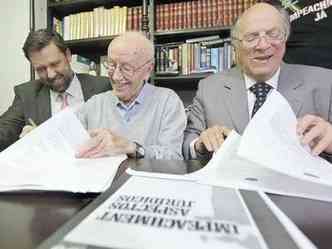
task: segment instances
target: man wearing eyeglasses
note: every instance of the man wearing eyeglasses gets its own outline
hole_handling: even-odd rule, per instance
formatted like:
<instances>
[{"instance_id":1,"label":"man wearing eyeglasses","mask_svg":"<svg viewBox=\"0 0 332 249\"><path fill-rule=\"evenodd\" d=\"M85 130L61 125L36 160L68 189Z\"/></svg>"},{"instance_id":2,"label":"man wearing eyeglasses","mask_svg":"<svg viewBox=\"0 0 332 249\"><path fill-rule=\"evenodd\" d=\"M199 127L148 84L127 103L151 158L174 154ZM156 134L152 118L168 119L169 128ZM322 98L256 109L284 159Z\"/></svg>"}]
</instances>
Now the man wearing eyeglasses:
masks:
<instances>
[{"instance_id":1,"label":"man wearing eyeglasses","mask_svg":"<svg viewBox=\"0 0 332 249\"><path fill-rule=\"evenodd\" d=\"M309 145L312 149L313 154L332 153L332 127L330 123L332 118L332 81L332 71L316 67L286 64L282 60L285 53L285 45L290 32L290 25L287 12L282 9L278 9L267 3L258 3L243 13L234 26L231 32L232 40L236 55L237 67L211 76L201 81L192 105L189 107L187 127L185 133L183 151L185 158L190 159L204 157L209 158L210 154L215 151L221 146L230 130L234 129L239 133L243 132L250 119L264 102L271 89L276 89L287 99L299 119L297 127L297 134L302 135L302 142ZM260 97L263 92L264 98Z\"/></svg>"},{"instance_id":2,"label":"man wearing eyeglasses","mask_svg":"<svg viewBox=\"0 0 332 249\"><path fill-rule=\"evenodd\" d=\"M149 78L154 66L154 46L141 32L127 32L115 38L108 47L108 60L106 65L113 90L97 95L89 100L77 113L78 118L89 131L91 139L81 146L76 156L80 158L91 158L124 154L136 158L175 159L182 159L182 151L183 133L186 123L186 118L182 102L175 92L169 89L154 86L146 82Z\"/></svg>"}]
</instances>

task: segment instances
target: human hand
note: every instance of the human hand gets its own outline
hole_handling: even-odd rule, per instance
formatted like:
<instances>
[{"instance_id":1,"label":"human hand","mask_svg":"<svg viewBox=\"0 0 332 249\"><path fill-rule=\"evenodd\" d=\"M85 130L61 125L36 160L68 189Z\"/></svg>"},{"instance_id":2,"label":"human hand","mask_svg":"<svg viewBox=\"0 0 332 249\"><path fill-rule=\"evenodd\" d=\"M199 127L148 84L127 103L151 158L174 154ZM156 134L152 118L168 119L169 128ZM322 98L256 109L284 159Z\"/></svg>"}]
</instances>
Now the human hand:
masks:
<instances>
[{"instance_id":1,"label":"human hand","mask_svg":"<svg viewBox=\"0 0 332 249\"><path fill-rule=\"evenodd\" d=\"M116 134L109 129L97 129L89 131L91 137L86 143L81 146L76 154L76 158L95 158L107 156L111 156L121 154L130 154L134 153L136 148L136 144L123 137Z\"/></svg>"},{"instance_id":2,"label":"human hand","mask_svg":"<svg viewBox=\"0 0 332 249\"><path fill-rule=\"evenodd\" d=\"M299 119L297 124L296 131L300 138L300 142L305 145L309 145L312 151L312 155L318 155L324 151L331 154L332 152L332 125L320 117L313 115L306 115Z\"/></svg>"},{"instance_id":3,"label":"human hand","mask_svg":"<svg viewBox=\"0 0 332 249\"><path fill-rule=\"evenodd\" d=\"M223 143L226 138L229 134L231 130L231 129L221 126L217 125L207 129L201 133L199 138L196 142L194 146L195 146L195 150L202 154L206 152L206 151L211 152L218 150L218 149Z\"/></svg>"},{"instance_id":4,"label":"human hand","mask_svg":"<svg viewBox=\"0 0 332 249\"><path fill-rule=\"evenodd\" d=\"M24 126L19 136L19 138L21 138L28 134L30 132L37 127L31 125L27 125L25 126Z\"/></svg>"}]
</instances>

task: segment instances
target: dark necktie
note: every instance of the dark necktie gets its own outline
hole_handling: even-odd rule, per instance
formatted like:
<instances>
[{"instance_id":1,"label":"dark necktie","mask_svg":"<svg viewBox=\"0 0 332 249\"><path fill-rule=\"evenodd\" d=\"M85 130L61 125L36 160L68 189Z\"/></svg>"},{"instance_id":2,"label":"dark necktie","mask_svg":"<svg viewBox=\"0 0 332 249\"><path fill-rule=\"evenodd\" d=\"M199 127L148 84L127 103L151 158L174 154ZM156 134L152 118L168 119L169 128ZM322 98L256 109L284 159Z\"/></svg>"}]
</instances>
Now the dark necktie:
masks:
<instances>
[{"instance_id":1,"label":"dark necktie","mask_svg":"<svg viewBox=\"0 0 332 249\"><path fill-rule=\"evenodd\" d=\"M269 92L272 87L264 82L259 82L250 87L249 90L255 94L256 98L256 100L253 108L251 117L253 117L258 110L264 103Z\"/></svg>"}]
</instances>

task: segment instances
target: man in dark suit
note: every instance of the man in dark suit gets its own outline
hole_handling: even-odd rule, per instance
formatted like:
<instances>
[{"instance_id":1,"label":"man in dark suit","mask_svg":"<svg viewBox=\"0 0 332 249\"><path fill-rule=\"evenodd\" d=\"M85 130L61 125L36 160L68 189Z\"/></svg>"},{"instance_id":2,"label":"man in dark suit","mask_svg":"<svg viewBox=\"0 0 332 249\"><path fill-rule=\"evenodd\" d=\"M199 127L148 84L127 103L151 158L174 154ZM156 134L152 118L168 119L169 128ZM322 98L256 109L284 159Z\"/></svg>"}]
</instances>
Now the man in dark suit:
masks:
<instances>
[{"instance_id":1,"label":"man in dark suit","mask_svg":"<svg viewBox=\"0 0 332 249\"><path fill-rule=\"evenodd\" d=\"M267 3L259 3L247 10L236 23L232 31L232 38L235 49L238 66L228 71L213 75L201 81L193 104L189 107L187 127L185 133L183 151L185 158L193 158L206 157L221 146L230 129L234 129L238 132L242 133L256 109L256 103L259 102L254 89L258 86L267 92L267 98L270 90L277 90L286 98L299 119L297 129L303 143L311 146L313 154L317 155L323 153L332 154L332 110L331 106L332 100L332 70L309 66L284 64L282 60L285 52L285 45L290 29L288 15L284 10L275 8Z\"/></svg>"},{"instance_id":2,"label":"man in dark suit","mask_svg":"<svg viewBox=\"0 0 332 249\"><path fill-rule=\"evenodd\" d=\"M1 115L0 120L0 150L4 149L16 141L24 128L24 134L28 129L33 121L37 126L62 109L68 106L74 107L85 101L94 95L109 90L111 87L109 80L104 77L96 77L84 74L75 74L70 67L71 55L69 48L65 44L63 38L55 32L42 29L43 30L33 31L27 37L23 47L24 54L31 64L39 77L39 79L21 84L14 87L15 97L11 105L6 112Z\"/></svg>"}]
</instances>

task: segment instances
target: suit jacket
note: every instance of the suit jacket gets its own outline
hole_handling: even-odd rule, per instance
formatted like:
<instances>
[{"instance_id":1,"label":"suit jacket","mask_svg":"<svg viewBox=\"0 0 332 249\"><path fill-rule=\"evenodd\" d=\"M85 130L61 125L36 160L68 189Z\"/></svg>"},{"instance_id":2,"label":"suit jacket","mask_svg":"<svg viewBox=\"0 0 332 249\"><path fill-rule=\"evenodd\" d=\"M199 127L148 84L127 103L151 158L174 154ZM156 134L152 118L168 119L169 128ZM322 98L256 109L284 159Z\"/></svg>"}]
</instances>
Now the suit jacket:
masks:
<instances>
[{"instance_id":1,"label":"suit jacket","mask_svg":"<svg viewBox=\"0 0 332 249\"><path fill-rule=\"evenodd\" d=\"M202 131L215 125L223 125L227 127L235 129L238 133L242 134L250 119L249 114L247 92L243 75L239 68L234 68L230 70L213 75L202 80L199 84L198 90L192 104L188 109L188 120L187 127L185 131L183 151L185 158L190 158L190 142L199 136ZM332 112L331 108L332 100L332 70L317 67L300 65L294 65L282 63L280 73L277 90L287 99L297 117L301 117L306 114L314 114L320 116L331 123L332 120Z\"/></svg>"},{"instance_id":2,"label":"suit jacket","mask_svg":"<svg viewBox=\"0 0 332 249\"><path fill-rule=\"evenodd\" d=\"M29 124L28 119L30 118L38 125L51 117L50 88L42 83L41 80L35 80L18 85L14 87L15 96L12 104L5 113L2 114L0 118L0 151L6 148L18 139L19 135L26 124ZM111 89L110 81L105 77L97 77L85 74L76 74L81 85L83 96L85 101L94 95Z\"/></svg>"}]
</instances>

